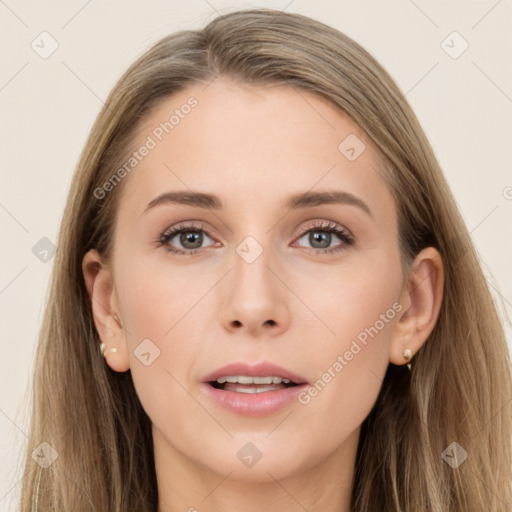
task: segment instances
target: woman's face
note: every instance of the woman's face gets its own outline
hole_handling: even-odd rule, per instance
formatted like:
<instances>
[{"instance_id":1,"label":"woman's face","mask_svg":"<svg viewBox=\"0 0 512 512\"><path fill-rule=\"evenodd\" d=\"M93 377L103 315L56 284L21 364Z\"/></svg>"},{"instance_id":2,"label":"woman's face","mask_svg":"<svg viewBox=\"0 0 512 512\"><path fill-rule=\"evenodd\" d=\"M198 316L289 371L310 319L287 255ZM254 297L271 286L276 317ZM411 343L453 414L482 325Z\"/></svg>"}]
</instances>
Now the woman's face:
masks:
<instances>
[{"instance_id":1,"label":"woman's face","mask_svg":"<svg viewBox=\"0 0 512 512\"><path fill-rule=\"evenodd\" d=\"M153 425L156 461L170 470L179 466L252 481L279 480L330 459L336 463L355 456L360 426L375 403L390 357L390 349L395 340L403 295L396 213L393 199L380 174L376 153L364 132L329 102L303 90L286 87L253 88L219 78L208 86L195 84L161 103L143 122L121 196L111 263L114 307L125 329L122 349L110 362L126 358L141 402ZM217 377L284 377L300 385L286 387L278 378L275 383L219 383L216 390L208 381Z\"/></svg>"}]
</instances>

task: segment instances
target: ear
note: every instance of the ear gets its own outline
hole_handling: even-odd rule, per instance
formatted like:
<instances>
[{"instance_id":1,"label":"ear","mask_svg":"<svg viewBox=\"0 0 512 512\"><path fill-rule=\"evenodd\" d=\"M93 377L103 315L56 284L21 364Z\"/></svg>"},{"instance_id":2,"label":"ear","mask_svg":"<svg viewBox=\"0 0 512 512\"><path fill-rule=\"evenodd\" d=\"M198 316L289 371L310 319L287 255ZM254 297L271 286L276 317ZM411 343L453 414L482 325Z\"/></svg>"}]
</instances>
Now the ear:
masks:
<instances>
[{"instance_id":1,"label":"ear","mask_svg":"<svg viewBox=\"0 0 512 512\"><path fill-rule=\"evenodd\" d=\"M402 313L396 323L390 347L390 362L397 365L407 364L402 352L407 348L411 350L413 357L429 337L437 321L442 301L444 281L444 272L442 259L438 251L431 246L422 250L416 257L410 268L409 273L405 280L405 285L400 298L400 303L403 307Z\"/></svg>"},{"instance_id":2,"label":"ear","mask_svg":"<svg viewBox=\"0 0 512 512\"><path fill-rule=\"evenodd\" d=\"M105 358L108 365L117 372L124 372L130 368L127 350L126 332L122 325L112 273L110 268L103 260L96 249L92 249L83 257L82 268L95 325L102 343L105 344Z\"/></svg>"}]
</instances>

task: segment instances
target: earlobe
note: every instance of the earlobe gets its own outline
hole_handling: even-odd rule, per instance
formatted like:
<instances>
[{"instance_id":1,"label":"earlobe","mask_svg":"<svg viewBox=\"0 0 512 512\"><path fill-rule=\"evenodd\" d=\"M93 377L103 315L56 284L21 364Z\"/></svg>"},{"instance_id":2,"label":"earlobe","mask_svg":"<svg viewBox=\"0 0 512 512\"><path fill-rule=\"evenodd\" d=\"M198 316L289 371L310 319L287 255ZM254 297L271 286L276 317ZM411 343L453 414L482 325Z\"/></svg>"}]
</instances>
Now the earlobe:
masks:
<instances>
[{"instance_id":1,"label":"earlobe","mask_svg":"<svg viewBox=\"0 0 512 512\"><path fill-rule=\"evenodd\" d=\"M399 302L406 305L400 317L396 322L390 349L390 362L399 365L406 364L409 356L413 357L426 341L433 330L438 318L442 302L444 282L444 274L442 258L437 250L431 246L422 250L416 257L410 269L402 295Z\"/></svg>"},{"instance_id":2,"label":"earlobe","mask_svg":"<svg viewBox=\"0 0 512 512\"><path fill-rule=\"evenodd\" d=\"M92 248L84 257L82 263L82 269L95 326L102 344L97 348L104 356L109 366L116 371L121 372L127 371L130 367L127 352L127 343L125 333L117 309L117 304L113 277L109 267L96 250Z\"/></svg>"}]
</instances>

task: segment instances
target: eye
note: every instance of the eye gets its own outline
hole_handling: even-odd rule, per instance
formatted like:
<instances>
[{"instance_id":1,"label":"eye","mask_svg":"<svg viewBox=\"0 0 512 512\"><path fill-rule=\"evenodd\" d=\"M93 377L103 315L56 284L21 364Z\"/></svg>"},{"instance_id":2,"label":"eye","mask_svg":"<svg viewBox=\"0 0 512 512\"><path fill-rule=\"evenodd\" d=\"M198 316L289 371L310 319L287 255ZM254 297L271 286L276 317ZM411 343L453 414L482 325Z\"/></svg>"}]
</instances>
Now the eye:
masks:
<instances>
[{"instance_id":1,"label":"eye","mask_svg":"<svg viewBox=\"0 0 512 512\"><path fill-rule=\"evenodd\" d=\"M299 240L299 242L304 239L310 244L305 246L313 250L313 253L319 252L330 253L339 251L354 245L354 239L350 232L344 228L332 222L321 221L317 221L305 231ZM337 240L342 243L332 246L331 244ZM305 247L301 243L299 245Z\"/></svg>"},{"instance_id":2,"label":"eye","mask_svg":"<svg viewBox=\"0 0 512 512\"><path fill-rule=\"evenodd\" d=\"M298 240L301 247L309 248L314 253L335 253L355 244L354 238L349 231L334 223L329 221L317 221L304 232ZM215 243L205 230L202 224L186 223L182 223L168 229L160 235L156 245L163 247L168 251L181 255L191 255L202 249L207 248L203 244L208 241ZM301 242L304 238L309 245L305 245ZM331 245L337 241L337 245Z\"/></svg>"},{"instance_id":3,"label":"eye","mask_svg":"<svg viewBox=\"0 0 512 512\"><path fill-rule=\"evenodd\" d=\"M207 240L213 241L211 237L207 234L202 225L196 224L180 224L170 228L160 235L158 242L158 246L164 246L168 251L185 255L190 255L203 248L203 243Z\"/></svg>"}]
</instances>

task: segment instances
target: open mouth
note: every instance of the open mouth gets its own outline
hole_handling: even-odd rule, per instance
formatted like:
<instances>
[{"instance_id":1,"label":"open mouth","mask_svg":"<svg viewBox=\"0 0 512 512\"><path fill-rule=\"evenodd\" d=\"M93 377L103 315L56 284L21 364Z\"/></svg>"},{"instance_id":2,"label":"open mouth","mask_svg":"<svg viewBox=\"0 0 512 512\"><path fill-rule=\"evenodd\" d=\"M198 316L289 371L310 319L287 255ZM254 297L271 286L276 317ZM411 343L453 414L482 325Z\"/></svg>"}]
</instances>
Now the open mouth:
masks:
<instances>
[{"instance_id":1,"label":"open mouth","mask_svg":"<svg viewBox=\"0 0 512 512\"><path fill-rule=\"evenodd\" d=\"M213 388L228 391L240 393L260 393L280 390L298 385L288 379L274 376L262 377L238 376L226 376L218 378L216 381L210 381L209 383Z\"/></svg>"},{"instance_id":2,"label":"open mouth","mask_svg":"<svg viewBox=\"0 0 512 512\"><path fill-rule=\"evenodd\" d=\"M304 379L277 365L269 363L264 363L252 366L241 363L233 363L207 376L203 381L203 388L206 392L206 396L219 406L234 414L244 417L260 417L273 414L288 406L296 400L300 391L305 388L308 384Z\"/></svg>"}]
</instances>

